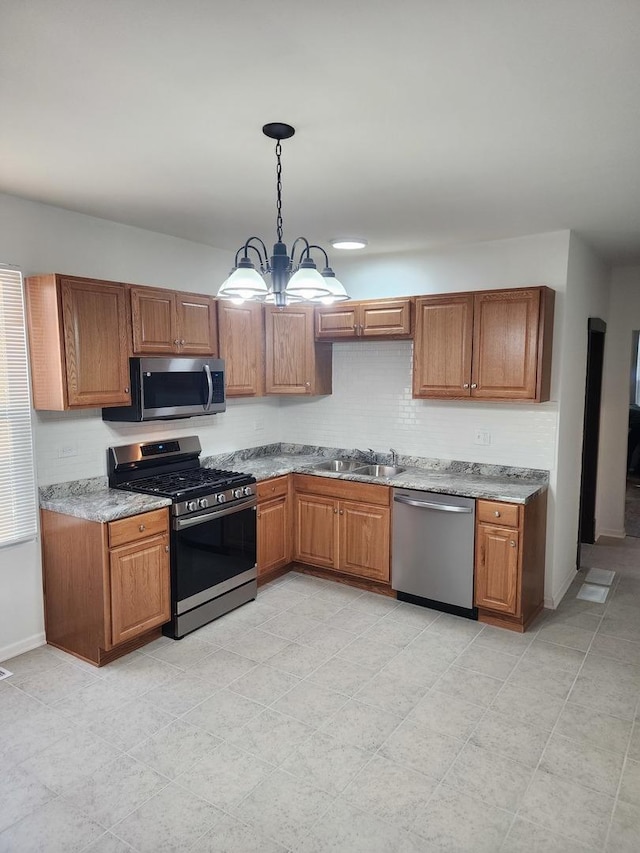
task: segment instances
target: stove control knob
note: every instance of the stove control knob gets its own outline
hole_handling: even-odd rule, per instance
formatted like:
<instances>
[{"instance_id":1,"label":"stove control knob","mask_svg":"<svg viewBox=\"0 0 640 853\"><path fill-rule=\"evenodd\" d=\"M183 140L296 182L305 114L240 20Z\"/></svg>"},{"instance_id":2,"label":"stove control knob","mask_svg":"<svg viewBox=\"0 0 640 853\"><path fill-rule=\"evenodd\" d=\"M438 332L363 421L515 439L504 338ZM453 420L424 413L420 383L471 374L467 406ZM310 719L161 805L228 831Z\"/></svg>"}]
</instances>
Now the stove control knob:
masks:
<instances>
[{"instance_id":1,"label":"stove control knob","mask_svg":"<svg viewBox=\"0 0 640 853\"><path fill-rule=\"evenodd\" d=\"M252 496L253 492L250 486L245 486L242 491L243 491L243 495L248 496Z\"/></svg>"},{"instance_id":2,"label":"stove control knob","mask_svg":"<svg viewBox=\"0 0 640 853\"><path fill-rule=\"evenodd\" d=\"M226 496L222 493L216 495L215 499L217 503L222 504L226 502Z\"/></svg>"},{"instance_id":3,"label":"stove control knob","mask_svg":"<svg viewBox=\"0 0 640 853\"><path fill-rule=\"evenodd\" d=\"M235 498L241 498L243 495L243 489L241 488L236 488L233 492L234 499Z\"/></svg>"},{"instance_id":4,"label":"stove control knob","mask_svg":"<svg viewBox=\"0 0 640 853\"><path fill-rule=\"evenodd\" d=\"M187 502L186 507L188 511L192 512L196 510L197 510L198 506L197 501L193 500L191 500Z\"/></svg>"},{"instance_id":5,"label":"stove control knob","mask_svg":"<svg viewBox=\"0 0 640 853\"><path fill-rule=\"evenodd\" d=\"M201 509L203 509L207 508L209 504L207 498L202 498L198 500L198 504Z\"/></svg>"}]
</instances>

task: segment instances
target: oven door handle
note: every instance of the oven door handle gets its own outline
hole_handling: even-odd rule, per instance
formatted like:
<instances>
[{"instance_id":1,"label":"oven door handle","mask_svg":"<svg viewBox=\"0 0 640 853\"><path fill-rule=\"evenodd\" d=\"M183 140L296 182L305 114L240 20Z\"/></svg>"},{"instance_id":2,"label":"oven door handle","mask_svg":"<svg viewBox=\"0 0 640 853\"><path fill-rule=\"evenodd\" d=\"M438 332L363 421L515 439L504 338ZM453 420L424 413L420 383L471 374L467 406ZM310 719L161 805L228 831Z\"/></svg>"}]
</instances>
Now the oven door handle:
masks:
<instances>
[{"instance_id":1,"label":"oven door handle","mask_svg":"<svg viewBox=\"0 0 640 853\"><path fill-rule=\"evenodd\" d=\"M185 518L177 518L173 520L173 530L181 530L221 518L235 513L245 509L256 508L258 499L254 496L245 501L235 502L232 506L216 508L211 512L201 515L193 516Z\"/></svg>"},{"instance_id":2,"label":"oven door handle","mask_svg":"<svg viewBox=\"0 0 640 853\"><path fill-rule=\"evenodd\" d=\"M206 362L203 367L207 381L208 391L208 396L207 401L204 405L204 410L209 411L212 402L213 394L213 385L210 367Z\"/></svg>"}]
</instances>

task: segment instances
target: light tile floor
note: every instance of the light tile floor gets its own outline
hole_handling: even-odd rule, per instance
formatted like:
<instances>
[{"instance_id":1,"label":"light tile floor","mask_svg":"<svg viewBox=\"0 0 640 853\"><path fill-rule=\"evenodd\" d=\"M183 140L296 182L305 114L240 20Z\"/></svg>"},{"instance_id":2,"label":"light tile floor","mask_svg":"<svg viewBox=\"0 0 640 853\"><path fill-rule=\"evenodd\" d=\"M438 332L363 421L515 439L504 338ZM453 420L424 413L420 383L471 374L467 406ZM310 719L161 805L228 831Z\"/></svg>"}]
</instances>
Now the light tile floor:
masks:
<instances>
[{"instance_id":1,"label":"light tile floor","mask_svg":"<svg viewBox=\"0 0 640 853\"><path fill-rule=\"evenodd\" d=\"M257 600L177 643L163 638L100 670L46 646L4 663L15 675L0 684L0 853L215 851L219 853L266 853L487 851L504 852L640 851L640 541L630 539L616 546L591 546L584 549L583 564L617 570L610 597L604 605L575 600L585 572L580 572L557 612L547 612L535 629L522 636L293 572L261 590Z\"/></svg>"}]
</instances>

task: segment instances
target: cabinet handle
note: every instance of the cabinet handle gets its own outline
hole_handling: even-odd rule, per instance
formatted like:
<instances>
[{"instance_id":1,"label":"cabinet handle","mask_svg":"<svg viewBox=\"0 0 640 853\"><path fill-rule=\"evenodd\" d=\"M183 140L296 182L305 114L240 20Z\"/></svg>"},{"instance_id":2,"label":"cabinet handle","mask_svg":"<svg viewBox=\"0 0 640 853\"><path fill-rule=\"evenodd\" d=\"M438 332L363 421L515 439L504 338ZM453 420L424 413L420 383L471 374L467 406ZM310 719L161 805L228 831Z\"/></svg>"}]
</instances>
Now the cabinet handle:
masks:
<instances>
[{"instance_id":1,"label":"cabinet handle","mask_svg":"<svg viewBox=\"0 0 640 853\"><path fill-rule=\"evenodd\" d=\"M145 530L145 526L144 524L140 524L138 529L139 529L140 532L143 532Z\"/></svg>"},{"instance_id":2,"label":"cabinet handle","mask_svg":"<svg viewBox=\"0 0 640 853\"><path fill-rule=\"evenodd\" d=\"M510 546L514 548L516 547L516 543L515 540L510 540Z\"/></svg>"},{"instance_id":3,"label":"cabinet handle","mask_svg":"<svg viewBox=\"0 0 640 853\"><path fill-rule=\"evenodd\" d=\"M471 386L472 390L473 389L477 388L477 383L472 383Z\"/></svg>"},{"instance_id":4,"label":"cabinet handle","mask_svg":"<svg viewBox=\"0 0 640 853\"><path fill-rule=\"evenodd\" d=\"M499 511L495 511L494 513L495 517L497 517L499 518L501 514Z\"/></svg>"},{"instance_id":5,"label":"cabinet handle","mask_svg":"<svg viewBox=\"0 0 640 853\"><path fill-rule=\"evenodd\" d=\"M468 389L469 387L469 383L464 383L463 386L464 389Z\"/></svg>"}]
</instances>

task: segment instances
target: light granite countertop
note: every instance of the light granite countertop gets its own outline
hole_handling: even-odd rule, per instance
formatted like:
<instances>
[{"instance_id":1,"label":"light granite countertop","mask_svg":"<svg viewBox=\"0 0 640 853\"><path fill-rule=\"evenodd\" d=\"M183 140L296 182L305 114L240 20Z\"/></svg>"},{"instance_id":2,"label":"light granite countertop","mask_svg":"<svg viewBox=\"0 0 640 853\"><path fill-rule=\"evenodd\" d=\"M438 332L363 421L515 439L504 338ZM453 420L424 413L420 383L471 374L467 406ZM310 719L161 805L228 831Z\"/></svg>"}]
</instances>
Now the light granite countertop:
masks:
<instances>
[{"instance_id":1,"label":"light granite countertop","mask_svg":"<svg viewBox=\"0 0 640 853\"><path fill-rule=\"evenodd\" d=\"M252 475L259 481L294 473L299 473L358 482L377 483L394 487L525 504L548 488L548 471L404 456L398 457L398 464L407 470L391 478L371 477L352 473L342 474L315 470L315 465L330 458L362 458L361 451L332 448L274 444L200 459L204 466L239 470ZM107 477L97 477L45 486L40 489L40 508L97 522L106 522L171 505L169 499L108 488ZM377 453L374 460L381 464L390 464L389 454Z\"/></svg>"}]
</instances>

